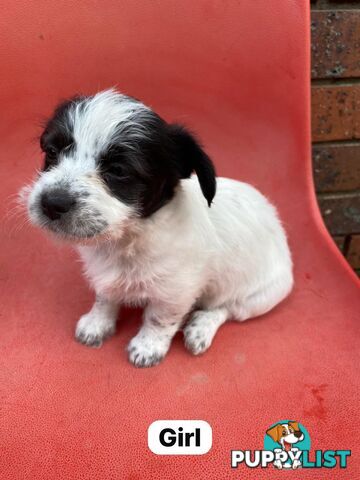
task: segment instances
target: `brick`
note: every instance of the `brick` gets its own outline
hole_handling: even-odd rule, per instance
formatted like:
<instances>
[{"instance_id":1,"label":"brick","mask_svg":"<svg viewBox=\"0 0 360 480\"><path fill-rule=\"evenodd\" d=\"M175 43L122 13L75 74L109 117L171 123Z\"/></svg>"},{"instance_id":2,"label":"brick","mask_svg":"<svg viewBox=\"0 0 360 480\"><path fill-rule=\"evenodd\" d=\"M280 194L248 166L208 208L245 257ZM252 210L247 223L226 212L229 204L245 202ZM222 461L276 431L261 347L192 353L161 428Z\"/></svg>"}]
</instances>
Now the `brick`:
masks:
<instances>
[{"instance_id":1,"label":"brick","mask_svg":"<svg viewBox=\"0 0 360 480\"><path fill-rule=\"evenodd\" d=\"M312 5L312 8L316 9L329 10L335 10L354 9L359 6L359 0L310 0Z\"/></svg>"},{"instance_id":2,"label":"brick","mask_svg":"<svg viewBox=\"0 0 360 480\"><path fill-rule=\"evenodd\" d=\"M312 44L311 46L312 78L318 79L333 78L348 78L360 76L360 10L317 10L311 12L311 30Z\"/></svg>"},{"instance_id":3,"label":"brick","mask_svg":"<svg viewBox=\"0 0 360 480\"><path fill-rule=\"evenodd\" d=\"M312 86L312 135L313 141L327 141L347 139L360 139L360 85L356 84L355 85L337 86Z\"/></svg>"},{"instance_id":4,"label":"brick","mask_svg":"<svg viewBox=\"0 0 360 480\"><path fill-rule=\"evenodd\" d=\"M341 144L313 145L313 167L316 190L319 192L330 192L352 190L360 189L360 143L356 144Z\"/></svg>"},{"instance_id":5,"label":"brick","mask_svg":"<svg viewBox=\"0 0 360 480\"><path fill-rule=\"evenodd\" d=\"M340 236L337 235L333 236L333 239L336 244L341 252L344 253L345 238L347 237L343 236Z\"/></svg>"},{"instance_id":6,"label":"brick","mask_svg":"<svg viewBox=\"0 0 360 480\"><path fill-rule=\"evenodd\" d=\"M349 262L354 269L360 269L360 235L352 235L347 255L347 258Z\"/></svg>"},{"instance_id":7,"label":"brick","mask_svg":"<svg viewBox=\"0 0 360 480\"><path fill-rule=\"evenodd\" d=\"M327 227L332 235L339 235L356 234L360 233L360 193L348 193L344 194L322 194L318 196L318 201Z\"/></svg>"}]
</instances>

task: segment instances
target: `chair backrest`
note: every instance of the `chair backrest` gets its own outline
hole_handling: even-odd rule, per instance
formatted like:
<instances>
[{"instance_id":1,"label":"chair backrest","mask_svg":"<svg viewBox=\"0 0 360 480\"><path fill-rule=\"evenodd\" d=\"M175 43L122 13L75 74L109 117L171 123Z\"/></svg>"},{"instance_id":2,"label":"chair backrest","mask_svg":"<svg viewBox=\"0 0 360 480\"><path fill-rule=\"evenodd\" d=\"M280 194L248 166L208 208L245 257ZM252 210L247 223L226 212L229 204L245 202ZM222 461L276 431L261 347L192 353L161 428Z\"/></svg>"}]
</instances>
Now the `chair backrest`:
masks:
<instances>
[{"instance_id":1,"label":"chair backrest","mask_svg":"<svg viewBox=\"0 0 360 480\"><path fill-rule=\"evenodd\" d=\"M35 166L40 164L40 156L36 145L26 151L25 144L40 132L39 120L50 113L57 101L75 93L92 93L113 86L146 102L168 120L183 122L196 132L216 165L218 173L253 183L276 203L292 237L296 225L306 225L310 218L320 223L311 177L309 120L309 10L308 0L259 0L255 1L165 0L156 2L146 0L93 2L82 0L72 3L53 0L41 0L36 2L8 2L3 5L0 21L1 94L0 134L4 142L21 142L29 158L16 164L20 177L28 178Z\"/></svg>"},{"instance_id":2,"label":"chair backrest","mask_svg":"<svg viewBox=\"0 0 360 480\"><path fill-rule=\"evenodd\" d=\"M219 173L255 182L282 203L285 196L292 196L302 189L309 165L308 77L308 18L304 13L306 1L270 0L245 1L171 0L152 2L147 0L94 2L81 0L74 3L51 0L41 0L36 2L8 2L2 8L0 24L1 90L1 130L31 122L35 128L41 115L47 115L58 100L78 92L90 93L115 85L120 89L145 101L166 118L183 122L198 132L204 144L216 163Z\"/></svg>"}]
</instances>

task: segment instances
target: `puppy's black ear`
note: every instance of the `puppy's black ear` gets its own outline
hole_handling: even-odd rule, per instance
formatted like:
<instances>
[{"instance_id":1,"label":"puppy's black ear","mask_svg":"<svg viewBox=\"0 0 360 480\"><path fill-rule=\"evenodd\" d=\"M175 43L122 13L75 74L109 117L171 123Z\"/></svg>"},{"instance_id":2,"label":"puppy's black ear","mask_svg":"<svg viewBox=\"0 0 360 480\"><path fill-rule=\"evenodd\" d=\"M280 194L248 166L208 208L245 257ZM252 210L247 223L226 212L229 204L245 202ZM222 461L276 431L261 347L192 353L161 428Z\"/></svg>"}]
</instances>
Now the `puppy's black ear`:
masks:
<instances>
[{"instance_id":1,"label":"puppy's black ear","mask_svg":"<svg viewBox=\"0 0 360 480\"><path fill-rule=\"evenodd\" d=\"M180 174L181 178L189 178L194 170L196 172L202 192L208 203L209 208L216 193L216 175L214 165L210 159L200 146L196 139L182 125L173 124L169 126L169 133L175 147L175 158L176 166Z\"/></svg>"}]
</instances>

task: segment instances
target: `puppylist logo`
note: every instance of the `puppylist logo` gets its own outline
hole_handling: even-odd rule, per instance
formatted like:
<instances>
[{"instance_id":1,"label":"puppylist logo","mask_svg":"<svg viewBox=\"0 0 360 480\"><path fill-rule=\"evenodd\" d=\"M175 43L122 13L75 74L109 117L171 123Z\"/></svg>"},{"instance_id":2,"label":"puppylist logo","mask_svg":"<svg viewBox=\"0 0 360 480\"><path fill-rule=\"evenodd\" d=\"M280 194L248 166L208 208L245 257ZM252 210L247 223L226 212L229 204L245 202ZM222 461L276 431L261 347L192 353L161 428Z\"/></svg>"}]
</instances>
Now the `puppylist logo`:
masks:
<instances>
[{"instance_id":1,"label":"puppylist logo","mask_svg":"<svg viewBox=\"0 0 360 480\"><path fill-rule=\"evenodd\" d=\"M251 468L265 468L269 466L279 469L320 468L333 468L338 467L343 468L347 467L348 458L351 454L351 450L317 450L311 453L310 450L311 443L309 434L305 427L296 421L288 420L282 420L270 426L266 431L264 439L264 450L232 450L231 455L231 468L238 468L241 464Z\"/></svg>"}]
</instances>

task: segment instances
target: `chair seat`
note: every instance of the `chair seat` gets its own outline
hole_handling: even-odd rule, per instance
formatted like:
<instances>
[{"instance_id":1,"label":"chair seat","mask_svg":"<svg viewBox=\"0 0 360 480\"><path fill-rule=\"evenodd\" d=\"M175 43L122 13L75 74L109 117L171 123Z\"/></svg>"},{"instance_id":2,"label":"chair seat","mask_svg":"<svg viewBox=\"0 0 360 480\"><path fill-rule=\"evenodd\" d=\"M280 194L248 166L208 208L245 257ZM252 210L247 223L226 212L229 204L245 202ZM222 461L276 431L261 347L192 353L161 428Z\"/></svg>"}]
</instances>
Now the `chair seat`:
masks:
<instances>
[{"instance_id":1,"label":"chair seat","mask_svg":"<svg viewBox=\"0 0 360 480\"><path fill-rule=\"evenodd\" d=\"M0 343L0 421L1 443L0 470L6 479L90 478L175 479L280 478L276 469L230 469L230 450L262 449L268 426L286 417L301 422L311 434L312 450L353 449L347 470L302 470L301 478L360 478L360 469L355 457L360 438L358 424L360 286L326 231L316 203L311 175L309 117L309 8L306 1L262 0L256 2L164 1L92 2L80 1L72 6L50 0L37 2L7 2L0 20L0 53L2 69L0 132L0 158L2 233L0 239ZM13 209L12 196L32 177L42 161L35 137L40 133L39 123L59 99L78 92L90 93L117 84L121 90L142 99L169 120L181 121L197 132L221 175L250 182L264 192L278 207L288 234L295 264L295 288L291 296L269 314L243 323L229 322L220 329L209 352L200 357L193 357L183 347L182 334L178 334L165 361L153 369L136 369L128 363L125 348L139 326L141 310L123 310L116 335L97 350L76 344L73 331L78 318L90 308L93 296L81 274L81 267L71 247L53 244L44 234L27 225L24 216ZM147 428L156 419L205 419L213 428L213 448L204 456L156 456L147 448Z\"/></svg>"}]
</instances>

